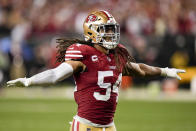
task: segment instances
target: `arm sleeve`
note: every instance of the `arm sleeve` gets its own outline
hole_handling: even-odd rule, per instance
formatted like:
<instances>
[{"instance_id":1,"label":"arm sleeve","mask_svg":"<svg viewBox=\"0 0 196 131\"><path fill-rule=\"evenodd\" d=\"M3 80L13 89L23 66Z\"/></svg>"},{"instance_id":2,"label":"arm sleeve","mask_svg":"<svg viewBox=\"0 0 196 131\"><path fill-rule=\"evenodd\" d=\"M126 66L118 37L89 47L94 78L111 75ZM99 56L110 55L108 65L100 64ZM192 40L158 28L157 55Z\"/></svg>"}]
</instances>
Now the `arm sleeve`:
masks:
<instances>
[{"instance_id":1,"label":"arm sleeve","mask_svg":"<svg viewBox=\"0 0 196 131\"><path fill-rule=\"evenodd\" d=\"M71 65L67 63L65 63L65 62L61 64L57 67L53 69L47 70L38 74L35 75L29 78L27 78L27 84L26 84L27 86L32 85L36 85L49 84L53 84L66 78L67 78L73 74L73 69Z\"/></svg>"}]
</instances>

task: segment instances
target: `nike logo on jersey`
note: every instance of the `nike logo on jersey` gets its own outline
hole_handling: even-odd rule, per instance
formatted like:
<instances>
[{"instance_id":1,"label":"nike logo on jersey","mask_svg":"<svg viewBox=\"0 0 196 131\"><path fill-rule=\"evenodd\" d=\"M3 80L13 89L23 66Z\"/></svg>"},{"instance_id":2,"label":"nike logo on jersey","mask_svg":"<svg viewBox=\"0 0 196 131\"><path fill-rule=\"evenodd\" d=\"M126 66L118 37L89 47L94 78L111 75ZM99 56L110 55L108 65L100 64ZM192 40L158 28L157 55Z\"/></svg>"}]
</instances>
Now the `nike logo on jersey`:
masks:
<instances>
[{"instance_id":1,"label":"nike logo on jersey","mask_svg":"<svg viewBox=\"0 0 196 131\"><path fill-rule=\"evenodd\" d=\"M116 66L109 66L109 69L113 69L112 70L116 69Z\"/></svg>"}]
</instances>

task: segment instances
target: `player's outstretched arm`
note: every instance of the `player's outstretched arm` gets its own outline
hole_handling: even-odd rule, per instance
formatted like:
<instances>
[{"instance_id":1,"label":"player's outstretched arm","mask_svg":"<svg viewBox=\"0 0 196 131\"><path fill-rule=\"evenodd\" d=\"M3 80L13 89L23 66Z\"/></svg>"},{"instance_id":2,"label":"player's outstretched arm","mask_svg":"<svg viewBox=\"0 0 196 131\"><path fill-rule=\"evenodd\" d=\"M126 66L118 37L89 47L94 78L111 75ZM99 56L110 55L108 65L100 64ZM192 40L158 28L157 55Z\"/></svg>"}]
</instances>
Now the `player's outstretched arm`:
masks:
<instances>
[{"instance_id":1,"label":"player's outstretched arm","mask_svg":"<svg viewBox=\"0 0 196 131\"><path fill-rule=\"evenodd\" d=\"M162 68L150 66L142 63L131 63L131 67L129 68L128 68L130 72L130 74L137 76L145 77L152 76L162 76L176 78L180 80L181 80L181 79L178 74L179 73L185 73L185 70L173 68Z\"/></svg>"},{"instance_id":2,"label":"player's outstretched arm","mask_svg":"<svg viewBox=\"0 0 196 131\"><path fill-rule=\"evenodd\" d=\"M61 64L57 67L56 68L47 70L43 72L37 74L29 78L19 78L15 80L12 80L7 82L7 86L25 86L25 87L33 85L38 85L53 84L57 82L67 78L73 74L74 73L83 71L85 69L85 65L82 62L78 61L68 61Z\"/></svg>"}]
</instances>

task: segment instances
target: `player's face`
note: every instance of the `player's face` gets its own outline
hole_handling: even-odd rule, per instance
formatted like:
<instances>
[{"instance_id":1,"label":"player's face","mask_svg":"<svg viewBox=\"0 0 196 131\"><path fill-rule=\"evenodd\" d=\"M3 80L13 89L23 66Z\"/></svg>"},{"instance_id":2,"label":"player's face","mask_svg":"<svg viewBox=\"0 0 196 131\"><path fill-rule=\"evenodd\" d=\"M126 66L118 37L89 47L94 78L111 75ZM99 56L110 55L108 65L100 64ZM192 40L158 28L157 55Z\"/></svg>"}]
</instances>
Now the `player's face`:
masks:
<instances>
[{"instance_id":1,"label":"player's face","mask_svg":"<svg viewBox=\"0 0 196 131\"><path fill-rule=\"evenodd\" d=\"M120 35L120 28L118 24L102 24L98 26L97 31L99 34L97 38L100 39L100 44L102 44L105 48L110 49L114 49L117 45L119 43Z\"/></svg>"},{"instance_id":2,"label":"player's face","mask_svg":"<svg viewBox=\"0 0 196 131\"><path fill-rule=\"evenodd\" d=\"M104 27L100 28L100 33L101 33L105 34L103 35L103 39L108 42L112 42L112 38L113 40L115 36L114 37L115 29L115 25L105 25Z\"/></svg>"}]
</instances>

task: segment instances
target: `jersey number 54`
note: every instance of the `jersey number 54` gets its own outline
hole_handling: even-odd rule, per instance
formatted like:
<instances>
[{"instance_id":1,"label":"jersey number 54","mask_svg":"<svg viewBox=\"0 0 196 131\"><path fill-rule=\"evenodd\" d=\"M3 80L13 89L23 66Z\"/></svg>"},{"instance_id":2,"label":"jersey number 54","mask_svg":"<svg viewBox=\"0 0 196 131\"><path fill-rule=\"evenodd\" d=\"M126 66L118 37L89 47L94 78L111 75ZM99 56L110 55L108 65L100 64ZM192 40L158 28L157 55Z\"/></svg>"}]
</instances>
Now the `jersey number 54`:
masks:
<instances>
[{"instance_id":1,"label":"jersey number 54","mask_svg":"<svg viewBox=\"0 0 196 131\"><path fill-rule=\"evenodd\" d=\"M96 100L100 100L105 101L109 100L111 95L111 92L117 93L118 95L118 88L120 85L122 78L122 74L121 72L119 76L118 77L118 78L113 86L113 89L112 87L111 89L112 85L111 83L104 83L104 77L108 77L111 76L112 78L113 74L113 71L98 71L98 80L97 84L98 84L100 88L105 88L106 90L106 91L105 95L103 95L98 92L94 92L94 94L93 95Z\"/></svg>"}]
</instances>

